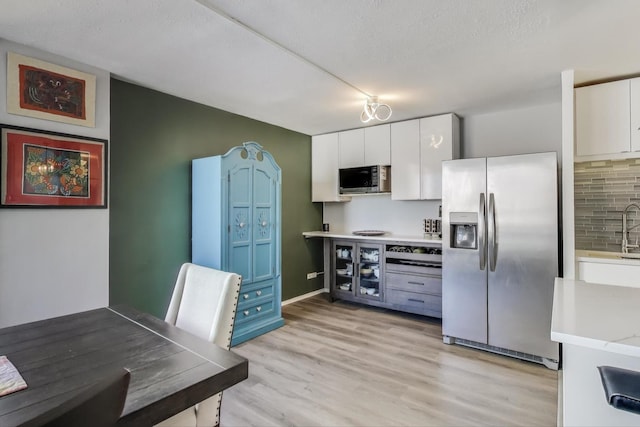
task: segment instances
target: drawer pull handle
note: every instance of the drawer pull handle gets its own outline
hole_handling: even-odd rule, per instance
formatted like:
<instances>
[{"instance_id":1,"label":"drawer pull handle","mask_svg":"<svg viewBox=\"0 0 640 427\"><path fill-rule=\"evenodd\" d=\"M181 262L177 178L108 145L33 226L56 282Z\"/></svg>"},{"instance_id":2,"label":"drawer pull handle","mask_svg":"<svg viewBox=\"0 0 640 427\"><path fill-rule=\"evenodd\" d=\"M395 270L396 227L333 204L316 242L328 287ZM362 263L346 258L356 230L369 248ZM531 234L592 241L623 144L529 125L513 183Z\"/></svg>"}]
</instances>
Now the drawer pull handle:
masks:
<instances>
[{"instance_id":1,"label":"drawer pull handle","mask_svg":"<svg viewBox=\"0 0 640 427\"><path fill-rule=\"evenodd\" d=\"M249 298L249 294L244 294L243 297L244 299L248 299Z\"/></svg>"},{"instance_id":2,"label":"drawer pull handle","mask_svg":"<svg viewBox=\"0 0 640 427\"><path fill-rule=\"evenodd\" d=\"M263 291L259 290L257 292L256 290L256 295L259 296L263 293L261 292Z\"/></svg>"},{"instance_id":3,"label":"drawer pull handle","mask_svg":"<svg viewBox=\"0 0 640 427\"><path fill-rule=\"evenodd\" d=\"M421 303L424 304L424 300L415 299L411 298L409 298L408 301L413 302Z\"/></svg>"},{"instance_id":4,"label":"drawer pull handle","mask_svg":"<svg viewBox=\"0 0 640 427\"><path fill-rule=\"evenodd\" d=\"M244 310L243 312L244 316L248 316L250 314L249 310Z\"/></svg>"},{"instance_id":5,"label":"drawer pull handle","mask_svg":"<svg viewBox=\"0 0 640 427\"><path fill-rule=\"evenodd\" d=\"M417 285L424 286L424 284L425 283L421 282L408 281L408 284Z\"/></svg>"},{"instance_id":6,"label":"drawer pull handle","mask_svg":"<svg viewBox=\"0 0 640 427\"><path fill-rule=\"evenodd\" d=\"M259 307L256 307L256 311L259 312L261 311L261 306L257 306Z\"/></svg>"}]
</instances>

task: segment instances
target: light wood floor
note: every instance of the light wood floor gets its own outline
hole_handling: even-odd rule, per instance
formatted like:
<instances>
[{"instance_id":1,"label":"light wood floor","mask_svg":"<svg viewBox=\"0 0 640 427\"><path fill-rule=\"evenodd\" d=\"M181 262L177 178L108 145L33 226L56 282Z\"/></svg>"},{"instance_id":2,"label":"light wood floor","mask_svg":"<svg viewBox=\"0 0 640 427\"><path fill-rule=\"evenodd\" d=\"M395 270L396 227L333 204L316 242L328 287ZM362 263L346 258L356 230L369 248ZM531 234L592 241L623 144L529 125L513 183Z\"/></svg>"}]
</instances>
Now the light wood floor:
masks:
<instances>
[{"instance_id":1,"label":"light wood floor","mask_svg":"<svg viewBox=\"0 0 640 427\"><path fill-rule=\"evenodd\" d=\"M285 326L235 347L234 351L249 359L249 378L224 392L221 417L222 426L444 426L484 425L489 426L556 426L557 396L557 373L539 365L460 346L442 344L441 324L434 319L408 315L341 302L329 303L326 293L283 307Z\"/></svg>"}]
</instances>

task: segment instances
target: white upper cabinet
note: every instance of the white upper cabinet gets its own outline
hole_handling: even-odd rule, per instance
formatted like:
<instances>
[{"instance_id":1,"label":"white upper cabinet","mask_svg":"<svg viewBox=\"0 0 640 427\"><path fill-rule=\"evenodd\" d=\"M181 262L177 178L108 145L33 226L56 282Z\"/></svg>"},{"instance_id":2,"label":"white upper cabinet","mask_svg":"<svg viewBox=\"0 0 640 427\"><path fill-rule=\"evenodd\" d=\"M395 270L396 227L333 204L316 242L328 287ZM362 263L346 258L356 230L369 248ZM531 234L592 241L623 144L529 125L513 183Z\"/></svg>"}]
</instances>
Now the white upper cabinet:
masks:
<instances>
[{"instance_id":1,"label":"white upper cabinet","mask_svg":"<svg viewBox=\"0 0 640 427\"><path fill-rule=\"evenodd\" d=\"M584 156L631 152L631 106L630 79L583 87L575 89L576 139L576 156Z\"/></svg>"},{"instance_id":2,"label":"white upper cabinet","mask_svg":"<svg viewBox=\"0 0 640 427\"><path fill-rule=\"evenodd\" d=\"M377 165L390 165L391 152L390 149L390 125L386 124L364 128L364 166Z\"/></svg>"},{"instance_id":3,"label":"white upper cabinet","mask_svg":"<svg viewBox=\"0 0 640 427\"><path fill-rule=\"evenodd\" d=\"M374 126L312 137L312 202L326 202L349 201L350 197L339 196L339 169L364 166L381 165L391 165L391 198L395 200L424 200L441 199L442 176L442 161L459 158L459 118L453 114L443 115Z\"/></svg>"},{"instance_id":4,"label":"white upper cabinet","mask_svg":"<svg viewBox=\"0 0 640 427\"><path fill-rule=\"evenodd\" d=\"M459 158L459 121L458 117L451 114L437 116L420 119L420 151L421 173L421 199L442 199L442 161Z\"/></svg>"},{"instance_id":5,"label":"white upper cabinet","mask_svg":"<svg viewBox=\"0 0 640 427\"><path fill-rule=\"evenodd\" d=\"M340 168L346 168L375 165L390 165L390 124L382 125L339 132L339 146Z\"/></svg>"},{"instance_id":6,"label":"white upper cabinet","mask_svg":"<svg viewBox=\"0 0 640 427\"><path fill-rule=\"evenodd\" d=\"M399 122L391 124L391 198L395 200L413 200L420 199L420 178L421 174L420 159L420 144L419 146L420 133L419 120L408 120L410 121Z\"/></svg>"},{"instance_id":7,"label":"white upper cabinet","mask_svg":"<svg viewBox=\"0 0 640 427\"><path fill-rule=\"evenodd\" d=\"M338 133L339 143L339 168L348 168L362 166L364 165L365 157L365 133L363 128L351 130Z\"/></svg>"},{"instance_id":8,"label":"white upper cabinet","mask_svg":"<svg viewBox=\"0 0 640 427\"><path fill-rule=\"evenodd\" d=\"M578 88L575 89L576 145L576 156L597 156L601 158L613 158L636 157L640 156L640 78L634 78Z\"/></svg>"},{"instance_id":9,"label":"white upper cabinet","mask_svg":"<svg viewBox=\"0 0 640 427\"><path fill-rule=\"evenodd\" d=\"M430 200L442 198L442 161L454 159L459 157L459 118L453 114L441 115L391 124L391 198L395 200Z\"/></svg>"},{"instance_id":10,"label":"white upper cabinet","mask_svg":"<svg viewBox=\"0 0 640 427\"><path fill-rule=\"evenodd\" d=\"M338 170L339 168L339 158L337 154L339 150L339 142L337 133L321 135L312 137L312 202L328 202L343 201L339 194Z\"/></svg>"}]
</instances>

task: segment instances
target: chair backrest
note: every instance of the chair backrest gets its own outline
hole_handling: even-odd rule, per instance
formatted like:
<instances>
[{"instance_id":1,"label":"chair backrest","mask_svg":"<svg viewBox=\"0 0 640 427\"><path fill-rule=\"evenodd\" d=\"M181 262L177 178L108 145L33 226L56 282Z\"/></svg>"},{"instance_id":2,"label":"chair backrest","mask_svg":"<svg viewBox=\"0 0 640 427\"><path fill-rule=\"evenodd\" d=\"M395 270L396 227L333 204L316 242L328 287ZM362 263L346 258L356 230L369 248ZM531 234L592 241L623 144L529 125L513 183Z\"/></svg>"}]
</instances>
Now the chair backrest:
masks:
<instances>
[{"instance_id":1,"label":"chair backrest","mask_svg":"<svg viewBox=\"0 0 640 427\"><path fill-rule=\"evenodd\" d=\"M130 380L130 372L126 369L119 369L105 375L97 382L87 388L80 389L69 396L67 400L51 410L39 414L27 422L22 424L21 427L85 427L89 425L93 427L114 427L122 414Z\"/></svg>"},{"instance_id":2,"label":"chair backrest","mask_svg":"<svg viewBox=\"0 0 640 427\"><path fill-rule=\"evenodd\" d=\"M231 338L233 331L240 287L242 277L239 275L189 263L185 263L181 266L166 317L165 321L226 349L230 348Z\"/></svg>"}]
</instances>

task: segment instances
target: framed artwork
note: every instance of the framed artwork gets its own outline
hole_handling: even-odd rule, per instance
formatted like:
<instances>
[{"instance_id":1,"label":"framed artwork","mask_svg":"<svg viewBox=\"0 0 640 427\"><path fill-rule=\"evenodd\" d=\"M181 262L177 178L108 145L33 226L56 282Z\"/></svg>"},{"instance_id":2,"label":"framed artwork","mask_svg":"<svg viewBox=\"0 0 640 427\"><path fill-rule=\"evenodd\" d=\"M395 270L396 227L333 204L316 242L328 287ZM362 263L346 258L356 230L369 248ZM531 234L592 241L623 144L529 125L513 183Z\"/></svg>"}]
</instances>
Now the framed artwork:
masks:
<instances>
[{"instance_id":1,"label":"framed artwork","mask_svg":"<svg viewBox=\"0 0 640 427\"><path fill-rule=\"evenodd\" d=\"M7 113L62 122L89 127L95 127L95 110L96 76L14 53L8 51L7 62Z\"/></svg>"},{"instance_id":2,"label":"framed artwork","mask_svg":"<svg viewBox=\"0 0 640 427\"><path fill-rule=\"evenodd\" d=\"M83 137L4 125L0 125L0 207L28 207L107 208L107 140Z\"/></svg>"}]
</instances>

